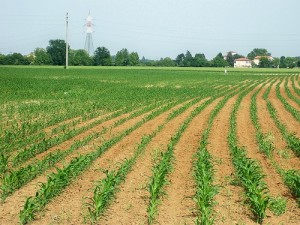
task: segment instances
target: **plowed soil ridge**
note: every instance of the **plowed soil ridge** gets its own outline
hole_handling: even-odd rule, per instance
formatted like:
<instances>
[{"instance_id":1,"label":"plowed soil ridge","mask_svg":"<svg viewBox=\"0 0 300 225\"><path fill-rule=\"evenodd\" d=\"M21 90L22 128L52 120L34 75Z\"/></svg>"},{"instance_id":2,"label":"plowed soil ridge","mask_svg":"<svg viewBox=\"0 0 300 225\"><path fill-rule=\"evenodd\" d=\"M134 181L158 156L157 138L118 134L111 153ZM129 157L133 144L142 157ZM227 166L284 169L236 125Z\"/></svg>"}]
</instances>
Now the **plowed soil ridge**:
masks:
<instances>
[{"instance_id":1,"label":"plowed soil ridge","mask_svg":"<svg viewBox=\"0 0 300 225\"><path fill-rule=\"evenodd\" d=\"M243 194L244 193L242 188L238 186L234 186L232 182L234 171L231 159L230 152L227 140L229 130L230 114L232 110L237 97L235 96L230 99L221 110L214 120L211 131L209 137L208 151L212 156L215 162L214 167L215 172L214 177L214 185L220 186L219 193L215 197L216 204L214 208L216 221L215 219L216 224L238 224L236 223L255 224L251 219L251 212L243 202L244 199Z\"/></svg>"},{"instance_id":2,"label":"plowed soil ridge","mask_svg":"<svg viewBox=\"0 0 300 225\"><path fill-rule=\"evenodd\" d=\"M274 160L277 162L280 167L286 170L289 169L298 169L298 171L300 167L300 163L298 158L294 155L293 151L287 148L287 144L284 140L282 135L278 128L276 126L268 111L267 107L266 102L263 98L264 91L268 88L268 84L258 93L257 98L257 105L258 121L261 126L262 132L267 135L270 140L274 143L275 149L273 153ZM286 158L285 159L282 155L282 152L284 152L290 157Z\"/></svg>"},{"instance_id":3,"label":"plowed soil ridge","mask_svg":"<svg viewBox=\"0 0 300 225\"><path fill-rule=\"evenodd\" d=\"M291 105L293 107L297 110L300 111L300 104L296 101L288 96L286 91L284 87L284 91L281 92L281 93L285 99L288 99L288 101ZM293 78L289 78L287 82L287 87L293 97L294 98L298 99L297 95L292 87L291 79ZM300 97L299 100L300 102ZM280 90L282 90L281 88Z\"/></svg>"},{"instance_id":4,"label":"plowed soil ridge","mask_svg":"<svg viewBox=\"0 0 300 225\"><path fill-rule=\"evenodd\" d=\"M114 169L121 162L127 158L132 157L138 143L143 136L151 133L165 121L170 111L166 112L147 122L139 128L127 136L106 152L99 158L93 162L92 166L86 171L59 196L57 197L56 201L49 204L46 208L46 213L42 215L43 216L32 224L45 224L53 222L53 217L65 218L66 214L63 213L68 212L71 216L70 221L77 224L83 222L84 217L83 213L86 212L86 208L83 208L83 202L87 201L86 197L91 197L93 192L92 190L95 181L103 179L105 175L98 170L101 169L107 170Z\"/></svg>"},{"instance_id":5,"label":"plowed soil ridge","mask_svg":"<svg viewBox=\"0 0 300 225\"><path fill-rule=\"evenodd\" d=\"M263 223L278 224L282 223L285 224L296 224L294 215L300 214L298 209L297 204L293 199L289 189L285 186L283 181L281 177L271 163L264 154L260 153L258 147L255 136L256 132L255 128L251 120L250 109L251 102L251 98L256 89L255 89L243 98L237 114L237 135L238 141L240 146L245 146L247 151L248 157L257 160L260 164L262 168L263 173L266 177L264 179L269 189L270 193L272 197L282 196L287 197L288 201L287 206L287 212L279 217L274 216L271 212L267 211L267 216Z\"/></svg>"},{"instance_id":6,"label":"plowed soil ridge","mask_svg":"<svg viewBox=\"0 0 300 225\"><path fill-rule=\"evenodd\" d=\"M277 97L276 92L276 88L274 84L272 87L268 98L275 109L276 109L277 115L280 121L286 126L289 133L293 133L297 136L299 137L300 133L300 128L299 130L300 124L300 122L295 119L287 109L285 109L284 105ZM285 88L283 87L279 88L281 89Z\"/></svg>"},{"instance_id":7,"label":"plowed soil ridge","mask_svg":"<svg viewBox=\"0 0 300 225\"><path fill-rule=\"evenodd\" d=\"M87 153L93 151L97 145L100 145L103 141L102 137L94 141L86 146L82 147L77 151L69 156L62 162L57 163L52 169L46 171L43 175L39 176L18 190L11 196L6 199L5 203L0 205L0 216L6 224L18 224L18 214L22 207L25 201L28 196L33 196L38 189L39 189L40 183L43 183L47 181L47 174L54 172L58 168L62 168L66 163L71 161L71 159L75 157L80 153ZM129 116L125 114L106 122L108 123L105 125L112 125L116 121L124 117ZM142 118L133 118L130 122L129 120L130 125L135 122L136 122ZM126 128L127 124L126 123L117 128L120 130L120 127ZM111 132L110 135L116 134ZM100 126L99 129L103 129Z\"/></svg>"},{"instance_id":8,"label":"plowed soil ridge","mask_svg":"<svg viewBox=\"0 0 300 225\"><path fill-rule=\"evenodd\" d=\"M125 182L121 187L121 191L116 195L116 200L108 210L100 221L100 224L145 224L147 220L147 208L149 199L148 184L152 173L153 157L161 152L165 152L168 144L172 136L187 117L199 104L189 108L189 109L166 124L163 130L155 137L147 148L142 158L137 163L129 174Z\"/></svg>"},{"instance_id":9,"label":"plowed soil ridge","mask_svg":"<svg viewBox=\"0 0 300 225\"><path fill-rule=\"evenodd\" d=\"M166 195L158 209L159 214L157 218L157 224L194 224L195 218L196 220L197 211L193 197L196 193L195 186L195 181L193 177L193 158L197 151L201 137L201 135L207 126L208 119L211 112L220 100L220 98L212 103L191 121L190 125L182 135L174 150L174 155L175 161L173 170L169 177L170 183L166 189Z\"/></svg>"}]
</instances>

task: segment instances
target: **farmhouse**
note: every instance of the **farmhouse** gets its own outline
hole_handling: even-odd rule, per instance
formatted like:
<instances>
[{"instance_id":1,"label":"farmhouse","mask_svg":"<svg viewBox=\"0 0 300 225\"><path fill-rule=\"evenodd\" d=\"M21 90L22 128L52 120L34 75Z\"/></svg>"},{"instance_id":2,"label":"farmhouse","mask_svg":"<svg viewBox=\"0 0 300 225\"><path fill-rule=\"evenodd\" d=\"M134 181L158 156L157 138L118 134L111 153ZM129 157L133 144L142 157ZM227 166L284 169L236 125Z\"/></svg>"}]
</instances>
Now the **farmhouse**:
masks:
<instances>
[{"instance_id":1,"label":"farmhouse","mask_svg":"<svg viewBox=\"0 0 300 225\"><path fill-rule=\"evenodd\" d=\"M273 60L273 57L271 56L256 56L253 61L254 64L259 65L261 57L262 58L266 58L271 61Z\"/></svg>"},{"instance_id":2,"label":"farmhouse","mask_svg":"<svg viewBox=\"0 0 300 225\"><path fill-rule=\"evenodd\" d=\"M252 68L252 61L250 59L246 58L239 58L235 60L234 63L234 68Z\"/></svg>"}]
</instances>

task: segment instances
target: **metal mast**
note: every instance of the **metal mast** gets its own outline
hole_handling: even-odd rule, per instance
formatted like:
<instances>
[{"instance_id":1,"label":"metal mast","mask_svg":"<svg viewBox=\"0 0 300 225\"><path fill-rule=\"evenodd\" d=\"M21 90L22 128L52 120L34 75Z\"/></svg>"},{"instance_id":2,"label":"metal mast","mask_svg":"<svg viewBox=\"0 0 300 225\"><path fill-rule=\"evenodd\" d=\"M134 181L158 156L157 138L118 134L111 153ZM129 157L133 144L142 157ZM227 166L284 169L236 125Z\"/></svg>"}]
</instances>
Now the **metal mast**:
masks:
<instances>
[{"instance_id":1,"label":"metal mast","mask_svg":"<svg viewBox=\"0 0 300 225\"><path fill-rule=\"evenodd\" d=\"M93 18L91 16L89 11L89 14L87 18L86 19L86 25L85 23L86 30L86 34L85 47L84 49L89 53L87 54L92 55L94 51L92 35L93 31L93 28L94 24L92 22Z\"/></svg>"}]
</instances>

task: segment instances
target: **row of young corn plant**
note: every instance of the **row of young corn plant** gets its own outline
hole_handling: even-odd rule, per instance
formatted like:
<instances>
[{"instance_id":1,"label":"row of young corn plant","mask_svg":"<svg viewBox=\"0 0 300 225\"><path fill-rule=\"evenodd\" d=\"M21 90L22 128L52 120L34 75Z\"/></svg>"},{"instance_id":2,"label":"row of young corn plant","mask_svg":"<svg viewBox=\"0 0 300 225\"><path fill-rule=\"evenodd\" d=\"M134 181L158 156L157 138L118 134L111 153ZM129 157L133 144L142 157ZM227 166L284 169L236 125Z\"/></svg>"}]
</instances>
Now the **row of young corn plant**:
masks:
<instances>
[{"instance_id":1,"label":"row of young corn plant","mask_svg":"<svg viewBox=\"0 0 300 225\"><path fill-rule=\"evenodd\" d=\"M209 225L214 223L213 210L214 200L214 196L218 193L218 189L213 183L214 177L214 173L212 161L212 157L207 150L207 146L208 142L207 141L208 134L207 130L202 136L198 150L196 156L196 160L194 164L194 175L196 182L196 193L194 197L194 201L196 202L198 214L196 221L196 224L204 224Z\"/></svg>"},{"instance_id":2,"label":"row of young corn plant","mask_svg":"<svg viewBox=\"0 0 300 225\"><path fill-rule=\"evenodd\" d=\"M90 201L87 205L88 206L89 216L92 223L96 222L103 213L114 196L120 183L125 180L126 175L131 169L133 165L136 161L138 157L145 148L146 146L157 133L161 131L165 124L179 115L183 112L188 108L200 101L198 98L193 100L176 110L170 113L164 124L160 126L150 135L143 137L141 142L136 151L134 155L131 159L127 160L119 167L118 171L106 171L106 178L100 181L94 190L94 194Z\"/></svg>"},{"instance_id":3,"label":"row of young corn plant","mask_svg":"<svg viewBox=\"0 0 300 225\"><path fill-rule=\"evenodd\" d=\"M48 140L44 140L40 143L36 145L31 146L29 149L25 149L19 152L12 160L13 167L14 166L19 165L24 162L31 158L35 157L36 155L41 153L56 145L57 145L69 139L102 123L110 119L112 119L124 113L123 111L119 111L119 112L114 113L111 115L102 119L97 120L90 124L86 126L80 128L76 130L72 130L67 133L63 135L52 138ZM155 105L151 105L135 111L128 117L117 121L115 125L119 125L128 120L135 117L152 110L157 106Z\"/></svg>"},{"instance_id":4,"label":"row of young corn plant","mask_svg":"<svg viewBox=\"0 0 300 225\"><path fill-rule=\"evenodd\" d=\"M285 98L281 95L280 90L280 85L282 82L283 81L276 83L276 94L277 98L281 101L284 106L285 109L290 112L293 117L299 122L300 122L300 113L293 107L289 104Z\"/></svg>"},{"instance_id":5,"label":"row of young corn plant","mask_svg":"<svg viewBox=\"0 0 300 225\"><path fill-rule=\"evenodd\" d=\"M281 176L283 178L284 182L291 192L298 199L299 205L300 203L300 183L299 172L294 170L290 170L286 171L281 168L274 160L272 157L272 153L275 148L272 142L264 139L265 138L260 138L263 136L262 133L260 125L258 121L257 111L256 98L256 97L258 93L263 87L260 88L260 89L256 91L251 100L251 115L252 121L255 126L257 135L256 136L260 149L271 161L273 166L274 164L277 171ZM271 84L274 83L273 81Z\"/></svg>"},{"instance_id":6,"label":"row of young corn plant","mask_svg":"<svg viewBox=\"0 0 300 225\"><path fill-rule=\"evenodd\" d=\"M270 85L265 92L263 96L263 97L267 104L267 108L271 116L271 117L282 134L288 145L294 152L296 155L296 156L300 157L300 138L296 137L296 135L288 131L288 130L284 124L279 120L276 109L274 107L268 98L271 88L273 84L270 84Z\"/></svg>"},{"instance_id":7,"label":"row of young corn plant","mask_svg":"<svg viewBox=\"0 0 300 225\"><path fill-rule=\"evenodd\" d=\"M106 129L103 129L102 131L92 134L84 138L83 140L74 142L69 149L63 151L59 150L57 152L49 154L41 160L28 165L17 170L6 172L3 176L1 180L2 181L0 186L1 194L1 198L3 202L9 195L13 194L16 190L20 188L47 170L53 167L57 163L63 160L67 156L81 147L86 145L90 142L104 133L105 133Z\"/></svg>"},{"instance_id":8,"label":"row of young corn plant","mask_svg":"<svg viewBox=\"0 0 300 225\"><path fill-rule=\"evenodd\" d=\"M104 179L100 180L94 189L93 193L93 197L89 199L89 201L85 204L88 210L89 215L89 219L93 225L102 215L107 208L114 197L117 191L120 184L125 180L127 175L131 170L133 166L136 162L138 158L142 153L145 149L148 144L157 133L160 132L166 123L158 127L155 131L148 135L142 137L141 141L136 150L133 156L129 159L127 159L121 164L117 170L105 171L106 175Z\"/></svg>"},{"instance_id":9,"label":"row of young corn plant","mask_svg":"<svg viewBox=\"0 0 300 225\"><path fill-rule=\"evenodd\" d=\"M150 180L149 188L150 196L149 204L147 209L148 215L148 224L153 224L154 220L157 213L157 209L161 196L163 192L163 188L168 182L166 177L170 172L172 168L173 151L180 138L182 134L188 126L194 117L200 113L203 110L217 98L217 96L211 98L205 102L195 109L179 128L176 133L172 136L167 148L166 152L161 153L161 157L159 162L154 166L153 170L153 174Z\"/></svg>"},{"instance_id":10,"label":"row of young corn plant","mask_svg":"<svg viewBox=\"0 0 300 225\"><path fill-rule=\"evenodd\" d=\"M270 198L268 192L269 192L267 186L263 180L264 176L261 167L257 161L247 157L247 153L245 149L238 146L237 142L236 119L237 112L239 108L241 102L243 98L252 88L240 94L235 104L230 117L230 129L228 137L229 146L231 151L232 159L236 174L238 178L245 190L246 195L250 205L250 208L256 219L256 221L261 225L266 215L266 210L268 206Z\"/></svg>"},{"instance_id":11,"label":"row of young corn plant","mask_svg":"<svg viewBox=\"0 0 300 225\"><path fill-rule=\"evenodd\" d=\"M1 196L3 201L9 195L33 179L38 175L42 173L46 170L52 167L56 163L62 160L67 156L80 147L85 145L96 138L105 133L106 131L118 126L125 122L134 117L131 115L137 115L137 112L135 112L125 119L120 119L121 123L117 122L110 128L105 128L98 132L92 134L86 137L81 141L75 142L68 150L62 151L56 151L58 152L48 154L43 160L35 162L34 163L13 171L10 171L4 175L0 188L2 191Z\"/></svg>"},{"instance_id":12,"label":"row of young corn plant","mask_svg":"<svg viewBox=\"0 0 300 225\"><path fill-rule=\"evenodd\" d=\"M21 125L17 125L23 129L27 129L24 125L36 122L37 122L42 125L41 126L36 132L28 132L29 134L24 137L17 137L17 135L15 135L16 137L11 144L14 144L16 140L24 140L24 138L28 139L30 137L34 138L32 137L39 136L40 132L44 133L44 129L50 128L53 127L51 130L51 135L57 134L59 131L63 131L67 129L68 127L73 126L74 126L80 122L82 122L86 121L86 118L95 117L99 116L103 114L103 111L98 110L100 111L91 112L83 114L79 117L74 115L75 117L71 114L67 117L58 115L59 114L51 114L51 118L48 117L50 116L44 116L43 118L39 117L40 118L35 118L34 121L27 121L22 120ZM51 119L56 117L60 117L59 118L58 120L53 120ZM13 130L18 132L18 127L17 130ZM4 146L0 145L2 147L6 146L4 144ZM65 122L65 121L70 121L66 123ZM6 144L8 143L7 141Z\"/></svg>"},{"instance_id":13,"label":"row of young corn plant","mask_svg":"<svg viewBox=\"0 0 300 225\"><path fill-rule=\"evenodd\" d=\"M213 122L220 111L223 108L230 98L231 98L238 93L233 92L229 94L222 99L211 113L208 120L208 126L203 132L201 138L200 144L197 152L195 156L196 159L194 163L194 176L196 183L196 193L194 197L197 207L198 215L196 220L196 224L205 224L209 225L214 223L213 211L214 201L214 197L218 192L218 188L213 184L214 174L212 162L212 157L207 149L209 135L213 124ZM247 86L242 87L246 88Z\"/></svg>"},{"instance_id":14,"label":"row of young corn plant","mask_svg":"<svg viewBox=\"0 0 300 225\"><path fill-rule=\"evenodd\" d=\"M79 132L85 130L79 130L79 128L87 127L85 129L89 129L97 125L105 120L111 119L123 114L123 113L127 113L131 112L132 115L134 111L136 114L141 113L147 110L144 108L150 108L149 110L153 109L156 106L153 104L150 105L137 110L129 108L118 110L111 113L103 114L103 119L96 119L99 117L99 113L90 113L82 116L69 122L60 124L52 128L50 132L46 132L43 130L33 135L28 136L20 140L16 140L12 143L8 143L5 147L1 148L3 152L8 153L15 151L17 149L27 149L32 147L34 145L31 143L37 143L36 145L41 142L45 142L46 140L50 142L55 142L55 139L58 139L59 136L74 132L76 130ZM81 124L78 123L83 123L93 118L93 122L82 126L74 127Z\"/></svg>"},{"instance_id":15,"label":"row of young corn plant","mask_svg":"<svg viewBox=\"0 0 300 225\"><path fill-rule=\"evenodd\" d=\"M296 76L293 76L292 79L292 87L295 93L299 96L300 96L300 89L297 88L295 84L296 81L297 83L297 79ZM299 78L299 75L298 76ZM300 84L299 85L300 87Z\"/></svg>"},{"instance_id":16,"label":"row of young corn plant","mask_svg":"<svg viewBox=\"0 0 300 225\"><path fill-rule=\"evenodd\" d=\"M59 144L62 139L61 136L66 135L73 137L74 133L76 136L76 132L80 132L86 130L84 129L79 130L80 126L78 128L74 127L80 123L83 123L89 120L94 119L93 123L85 125L86 129L90 129L93 126L95 126L104 121L101 119L97 119L101 112L96 110L96 112L85 113L84 115L80 116L80 118L74 119L67 123L63 123L58 125L51 129L50 133L46 132L42 129L35 133L31 135L27 135L26 137L17 139L15 137L13 142L7 142L2 145L1 151L7 154L13 152L18 149L24 149L27 151L28 149L35 148L32 143L38 143L34 145L44 145L47 141L49 145L49 143L53 142ZM137 110L130 107L115 111L112 113L104 115L104 118L109 119L120 115L124 113L132 112L133 110L136 111L135 114L146 112L148 108L148 110L153 110L158 104L150 104ZM21 155L20 158L24 158Z\"/></svg>"},{"instance_id":17,"label":"row of young corn plant","mask_svg":"<svg viewBox=\"0 0 300 225\"><path fill-rule=\"evenodd\" d=\"M196 108L190 115L183 123L179 128L176 133L172 136L167 148L166 152L161 153L160 161L154 166L153 170L153 174L150 180L149 187L150 197L149 204L147 209L148 215L148 224L152 224L154 222L157 212L157 208L159 204L163 191L164 186L168 183L167 176L170 172L172 168L172 162L174 149L180 138L182 134L188 126L194 117L196 116L209 105L218 97L219 97L226 93L220 93L214 96ZM228 100L237 90L234 87L233 89L226 99ZM241 89L244 87L240 87ZM227 91L229 90L224 90Z\"/></svg>"},{"instance_id":18,"label":"row of young corn plant","mask_svg":"<svg viewBox=\"0 0 300 225\"><path fill-rule=\"evenodd\" d=\"M265 154L268 158L272 157L272 154L274 150L274 146L272 142L267 138L268 136L268 134L264 134L262 131L261 126L258 119L257 105L256 101L258 93L264 88L267 83L266 83L262 85L261 86L257 91L256 89L255 93L251 96L250 111L251 119L254 126L256 130L256 137L260 151ZM275 78L271 83L276 81Z\"/></svg>"},{"instance_id":19,"label":"row of young corn plant","mask_svg":"<svg viewBox=\"0 0 300 225\"><path fill-rule=\"evenodd\" d=\"M45 132L41 132L34 136L28 136L28 137L23 139L23 140L16 141L11 145L7 146L1 150L6 154L9 153L14 152L16 149L23 149L23 151L29 151L27 150L30 149L41 148L40 152L41 151L42 151L48 146L53 146L54 143L59 143L64 140L68 139L68 137L71 137L81 131L84 131L84 127L76 131L74 128L70 130L66 129L67 127L64 125L62 125L63 129L62 127L63 134L59 136L47 137L46 133ZM87 129L91 128L93 125L97 125L97 121L96 122L96 123L90 125L92 126L85 128ZM117 113L112 116L117 116L121 114L121 112ZM67 136L64 138L60 137L60 136L64 136L65 135ZM28 144L31 144L31 146L28 146ZM33 150L29 150L30 151L35 151ZM110 117L106 117L107 119ZM35 143L37 144L33 144L31 143ZM22 150L21 151L18 152L22 152Z\"/></svg>"},{"instance_id":20,"label":"row of young corn plant","mask_svg":"<svg viewBox=\"0 0 300 225\"><path fill-rule=\"evenodd\" d=\"M20 151L14 156L10 156L10 162L8 163L12 164L12 165L10 169L11 171L13 167L17 168L23 164L21 163L23 163L41 153L46 151L50 148L63 142L87 130L88 130L104 121L114 118L120 114L117 113L102 119L103 120L96 121L93 123L87 126L81 128L77 130L72 130L60 136L55 137L47 139L43 139L40 143L36 144L34 144L30 147L28 149L24 149Z\"/></svg>"},{"instance_id":21,"label":"row of young corn plant","mask_svg":"<svg viewBox=\"0 0 300 225\"><path fill-rule=\"evenodd\" d=\"M97 150L91 153L74 158L68 165L54 173L50 175L46 183L43 183L41 187L34 197L27 198L26 202L23 208L20 213L20 220L23 225L34 219L36 213L42 210L46 205L49 201L61 193L75 178L89 167L93 161L94 161L98 158L106 151L118 142L138 128L142 126L146 122L156 117L167 110L174 106L174 103L171 103L153 112L137 123L117 136L110 139L97 148Z\"/></svg>"},{"instance_id":22,"label":"row of young corn plant","mask_svg":"<svg viewBox=\"0 0 300 225\"><path fill-rule=\"evenodd\" d=\"M285 93L286 91L287 96L300 106L300 99L295 96L291 93L290 88L288 86L288 78L290 77L287 77L284 83ZM292 80L293 78L291 77L290 79Z\"/></svg>"},{"instance_id":23,"label":"row of young corn plant","mask_svg":"<svg viewBox=\"0 0 300 225\"><path fill-rule=\"evenodd\" d=\"M196 159L194 163L194 176L196 183L196 193L194 197L194 201L196 202L198 214L196 221L196 224L204 224L208 225L214 223L213 210L214 200L213 202L214 197L218 192L218 188L213 184L214 174L212 162L212 157L209 153L207 149L209 135L215 118L223 107L225 106L226 102L237 93L233 92L222 99L211 113L208 120L208 127L203 131L197 153L196 153L195 157Z\"/></svg>"},{"instance_id":24,"label":"row of young corn plant","mask_svg":"<svg viewBox=\"0 0 300 225\"><path fill-rule=\"evenodd\" d=\"M27 121L20 116L16 117L22 122L15 121L7 127L5 127L5 131L1 137L0 138L0 144L1 146L5 144L14 142L16 140L20 140L27 137L35 134L38 133L46 127L54 125L61 122L72 118L78 116L78 115L75 111L65 114L54 112L50 114L51 111L42 117L38 117L37 119L33 119L29 121ZM37 112L41 111L40 107L39 107L34 110ZM19 104L18 107L20 107Z\"/></svg>"},{"instance_id":25,"label":"row of young corn plant","mask_svg":"<svg viewBox=\"0 0 300 225\"><path fill-rule=\"evenodd\" d=\"M300 157L300 139L293 134L290 134L285 126L278 118L276 110L271 103L268 98L269 93L271 88L271 84L270 86L266 91L264 94L264 98L267 103L267 108L269 112L277 127L278 127L286 141L289 147L295 152L296 156ZM282 177L286 185L290 190L293 195L297 200L300 207L300 175L299 171L295 170L288 170L286 171L282 169L274 162L273 162L275 165L278 171Z\"/></svg>"}]
</instances>

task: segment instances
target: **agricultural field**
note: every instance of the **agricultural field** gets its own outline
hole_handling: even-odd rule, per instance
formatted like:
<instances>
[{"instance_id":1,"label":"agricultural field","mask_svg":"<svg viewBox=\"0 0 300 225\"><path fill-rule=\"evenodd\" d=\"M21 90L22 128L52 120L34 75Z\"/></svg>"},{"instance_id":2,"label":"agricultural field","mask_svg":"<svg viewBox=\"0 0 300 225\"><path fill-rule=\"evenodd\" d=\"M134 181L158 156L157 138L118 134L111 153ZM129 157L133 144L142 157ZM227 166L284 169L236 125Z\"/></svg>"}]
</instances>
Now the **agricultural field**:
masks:
<instances>
[{"instance_id":1,"label":"agricultural field","mask_svg":"<svg viewBox=\"0 0 300 225\"><path fill-rule=\"evenodd\" d=\"M56 67L0 67L0 196L0 224L175 224L300 224L300 70L240 70L228 69L228 73L224 75L224 69L146 68L125 68L111 67L71 68L67 70Z\"/></svg>"}]
</instances>

